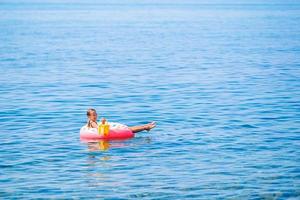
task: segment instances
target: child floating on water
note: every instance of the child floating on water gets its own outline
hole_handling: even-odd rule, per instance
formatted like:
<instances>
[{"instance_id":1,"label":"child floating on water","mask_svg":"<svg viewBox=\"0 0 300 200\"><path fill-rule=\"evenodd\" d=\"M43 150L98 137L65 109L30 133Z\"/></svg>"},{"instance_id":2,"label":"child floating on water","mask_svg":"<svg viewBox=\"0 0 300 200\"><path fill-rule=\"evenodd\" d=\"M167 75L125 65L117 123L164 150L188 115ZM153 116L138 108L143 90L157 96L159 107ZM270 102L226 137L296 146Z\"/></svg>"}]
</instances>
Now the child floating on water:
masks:
<instances>
[{"instance_id":1,"label":"child floating on water","mask_svg":"<svg viewBox=\"0 0 300 200\"><path fill-rule=\"evenodd\" d=\"M97 117L97 113L95 109L88 109L87 112L88 121L86 126L88 127L86 128L98 128ZM151 123L143 125L138 126L128 127L133 133L135 133L139 132L144 131L144 130L149 131L156 126L156 124L155 122L151 122ZM122 124L116 123L110 123L110 126L115 127L121 128L123 127L127 127L127 126ZM107 120L103 118L102 121L104 122Z\"/></svg>"}]
</instances>

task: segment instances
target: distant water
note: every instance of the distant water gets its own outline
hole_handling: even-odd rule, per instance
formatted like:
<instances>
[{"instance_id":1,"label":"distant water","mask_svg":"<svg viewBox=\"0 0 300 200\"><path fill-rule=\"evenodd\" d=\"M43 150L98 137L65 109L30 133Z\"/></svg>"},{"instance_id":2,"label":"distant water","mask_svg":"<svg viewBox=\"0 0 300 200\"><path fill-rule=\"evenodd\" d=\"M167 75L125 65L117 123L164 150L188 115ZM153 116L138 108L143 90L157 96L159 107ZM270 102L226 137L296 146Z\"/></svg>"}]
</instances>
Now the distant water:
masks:
<instances>
[{"instance_id":1,"label":"distant water","mask_svg":"<svg viewBox=\"0 0 300 200\"><path fill-rule=\"evenodd\" d=\"M121 199L300 199L300 4L274 0L256 4L218 3L206 4L195 1L186 3L182 1L141 1L137 3L127 0L113 3L90 1L76 1L72 4L68 3L33 1L0 1L0 199L13 199L56 198ZM94 107L109 120L130 125L142 124L154 120L158 122L158 127L149 133L139 133L136 138L126 141L86 144L79 141L79 129L86 122L85 111L90 107Z\"/></svg>"}]
</instances>

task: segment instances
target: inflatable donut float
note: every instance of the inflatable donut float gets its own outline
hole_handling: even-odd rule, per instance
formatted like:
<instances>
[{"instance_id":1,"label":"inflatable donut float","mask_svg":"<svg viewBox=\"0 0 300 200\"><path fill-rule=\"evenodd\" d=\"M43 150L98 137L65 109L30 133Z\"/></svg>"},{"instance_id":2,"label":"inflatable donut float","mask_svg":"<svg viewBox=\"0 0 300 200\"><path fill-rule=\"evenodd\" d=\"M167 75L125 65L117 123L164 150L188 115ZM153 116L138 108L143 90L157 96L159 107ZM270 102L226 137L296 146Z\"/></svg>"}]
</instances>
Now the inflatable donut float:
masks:
<instances>
[{"instance_id":1,"label":"inflatable donut float","mask_svg":"<svg viewBox=\"0 0 300 200\"><path fill-rule=\"evenodd\" d=\"M132 138L136 135L127 127L128 126L122 124L110 122L109 124L110 126L109 133L106 135L102 135L98 133L98 129L96 128L88 128L86 125L81 128L80 131L80 139L83 140L120 140Z\"/></svg>"}]
</instances>

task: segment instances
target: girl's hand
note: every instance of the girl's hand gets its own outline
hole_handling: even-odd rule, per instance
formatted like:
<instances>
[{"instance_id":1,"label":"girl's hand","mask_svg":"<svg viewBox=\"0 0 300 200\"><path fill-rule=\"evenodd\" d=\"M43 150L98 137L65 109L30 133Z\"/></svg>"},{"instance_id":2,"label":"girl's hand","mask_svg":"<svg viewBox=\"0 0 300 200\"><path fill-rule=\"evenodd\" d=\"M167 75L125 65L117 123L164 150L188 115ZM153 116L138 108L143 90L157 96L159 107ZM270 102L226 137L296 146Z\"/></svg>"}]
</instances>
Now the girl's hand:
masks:
<instances>
[{"instance_id":1,"label":"girl's hand","mask_svg":"<svg viewBox=\"0 0 300 200\"><path fill-rule=\"evenodd\" d=\"M96 122L91 122L91 127L94 128L98 128L98 126Z\"/></svg>"}]
</instances>

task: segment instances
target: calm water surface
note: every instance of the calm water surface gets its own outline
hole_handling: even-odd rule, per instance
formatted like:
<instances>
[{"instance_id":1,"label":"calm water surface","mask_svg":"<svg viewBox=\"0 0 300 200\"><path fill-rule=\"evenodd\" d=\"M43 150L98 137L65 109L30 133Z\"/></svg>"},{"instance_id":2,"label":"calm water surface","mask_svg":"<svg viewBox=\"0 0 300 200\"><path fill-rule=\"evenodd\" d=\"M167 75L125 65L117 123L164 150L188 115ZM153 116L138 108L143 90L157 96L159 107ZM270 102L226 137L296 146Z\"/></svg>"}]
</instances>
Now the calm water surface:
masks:
<instances>
[{"instance_id":1,"label":"calm water surface","mask_svg":"<svg viewBox=\"0 0 300 200\"><path fill-rule=\"evenodd\" d=\"M224 4L220 3L204 4L195 1L153 2L145 0L137 3L128 0L109 4L92 1L72 4L55 2L24 1L20 4L7 1L0 3L0 199L11 199L53 198L155 199L300 199L300 24L300 5L283 1L269 1L265 4ZM79 141L79 129L86 121L85 112L88 107L94 107L109 120L131 125L141 124L154 120L158 122L158 127L149 133L141 133L131 140L106 143L101 142L86 144Z\"/></svg>"}]
</instances>

